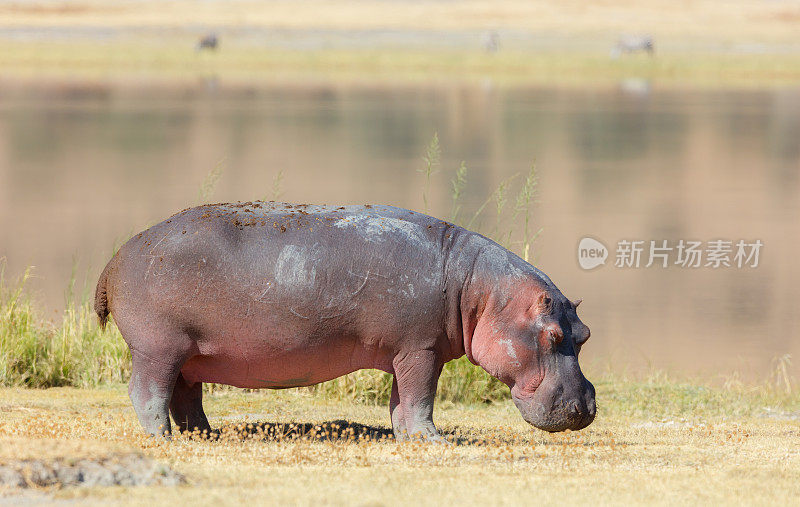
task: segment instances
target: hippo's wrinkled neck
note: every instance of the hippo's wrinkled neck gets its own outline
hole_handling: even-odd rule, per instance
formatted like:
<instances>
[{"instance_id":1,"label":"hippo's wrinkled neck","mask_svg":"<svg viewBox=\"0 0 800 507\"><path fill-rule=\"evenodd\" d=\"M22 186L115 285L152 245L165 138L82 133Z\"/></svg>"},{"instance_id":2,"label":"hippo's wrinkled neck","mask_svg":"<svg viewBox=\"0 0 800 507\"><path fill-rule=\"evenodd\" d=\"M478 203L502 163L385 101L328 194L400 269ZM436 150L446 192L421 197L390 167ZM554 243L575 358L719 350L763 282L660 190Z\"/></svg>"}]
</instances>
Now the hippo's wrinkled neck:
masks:
<instances>
[{"instance_id":1,"label":"hippo's wrinkled neck","mask_svg":"<svg viewBox=\"0 0 800 507\"><path fill-rule=\"evenodd\" d=\"M474 350L473 341L474 331L486 311L492 314L499 313L512 298L519 295L519 288L532 284L541 287L553 288L552 281L542 272L502 246L478 234L465 232L457 243L461 247L451 252L451 265L460 272L450 277L462 280L463 284L458 294L458 320L461 324L458 338L462 352L474 364L478 364L473 355ZM454 337L449 334L452 343Z\"/></svg>"},{"instance_id":2,"label":"hippo's wrinkled neck","mask_svg":"<svg viewBox=\"0 0 800 507\"><path fill-rule=\"evenodd\" d=\"M444 358L445 362L460 357L465 354L465 328L463 324L462 298L470 276L474 255L470 255L475 249L470 238L474 234L459 227L454 227L452 239L445 252L444 265L445 323L445 330L450 347L449 356Z\"/></svg>"}]
</instances>

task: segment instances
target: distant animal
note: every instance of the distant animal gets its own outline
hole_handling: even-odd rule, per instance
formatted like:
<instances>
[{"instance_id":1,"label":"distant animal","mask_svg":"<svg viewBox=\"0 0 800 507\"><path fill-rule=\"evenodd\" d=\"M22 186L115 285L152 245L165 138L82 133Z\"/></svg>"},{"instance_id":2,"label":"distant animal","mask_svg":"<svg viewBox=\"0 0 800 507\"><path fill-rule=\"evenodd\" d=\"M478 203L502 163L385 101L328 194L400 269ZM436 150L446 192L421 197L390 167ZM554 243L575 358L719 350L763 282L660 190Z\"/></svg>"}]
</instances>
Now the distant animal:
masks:
<instances>
[{"instance_id":1,"label":"distant animal","mask_svg":"<svg viewBox=\"0 0 800 507\"><path fill-rule=\"evenodd\" d=\"M627 54L639 52L645 52L652 56L654 53L654 44L652 36L648 35L627 35L619 38L615 44L611 51L611 58L618 58L623 54Z\"/></svg>"},{"instance_id":2,"label":"distant animal","mask_svg":"<svg viewBox=\"0 0 800 507\"><path fill-rule=\"evenodd\" d=\"M214 50L218 49L219 44L219 40L218 36L214 33L210 33L203 36L198 42L196 46L196 50Z\"/></svg>"},{"instance_id":3,"label":"distant animal","mask_svg":"<svg viewBox=\"0 0 800 507\"><path fill-rule=\"evenodd\" d=\"M527 423L547 431L580 430L595 419L595 389L579 369L578 354L591 333L575 312L580 301L569 301L547 275L495 242L446 221L405 209L375 205L313 205L263 202L206 205L187 209L133 237L113 256L98 281L94 308L104 326L110 313L131 351L133 360L128 394L141 424L149 434L164 436L171 432L169 412L180 430L212 431L202 406L202 382L221 383L246 388L279 389L314 385L368 367L394 374L389 409L394 433L399 440L409 436L442 441L431 419L438 380L444 364L463 355L511 388L511 397Z\"/></svg>"},{"instance_id":4,"label":"distant animal","mask_svg":"<svg viewBox=\"0 0 800 507\"><path fill-rule=\"evenodd\" d=\"M499 49L499 35L496 30L492 30L485 34L483 40L483 44L484 50L491 53L496 53Z\"/></svg>"}]
</instances>

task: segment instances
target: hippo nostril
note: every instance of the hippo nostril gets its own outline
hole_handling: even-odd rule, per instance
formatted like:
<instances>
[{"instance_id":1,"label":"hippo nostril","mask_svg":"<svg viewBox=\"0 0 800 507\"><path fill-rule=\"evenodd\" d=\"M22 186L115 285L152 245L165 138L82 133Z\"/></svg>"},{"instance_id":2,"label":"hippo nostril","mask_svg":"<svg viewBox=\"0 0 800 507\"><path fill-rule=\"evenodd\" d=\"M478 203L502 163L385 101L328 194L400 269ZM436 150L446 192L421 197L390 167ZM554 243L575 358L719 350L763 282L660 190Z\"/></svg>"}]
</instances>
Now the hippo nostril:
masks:
<instances>
[{"instance_id":1,"label":"hippo nostril","mask_svg":"<svg viewBox=\"0 0 800 507\"><path fill-rule=\"evenodd\" d=\"M596 413L596 403L594 399L591 399L587 405L588 411L588 413L590 417L594 417Z\"/></svg>"},{"instance_id":2,"label":"hippo nostril","mask_svg":"<svg viewBox=\"0 0 800 507\"><path fill-rule=\"evenodd\" d=\"M577 401L573 401L569 403L568 408L569 413L574 417L577 417L581 415L581 411L579 403Z\"/></svg>"}]
</instances>

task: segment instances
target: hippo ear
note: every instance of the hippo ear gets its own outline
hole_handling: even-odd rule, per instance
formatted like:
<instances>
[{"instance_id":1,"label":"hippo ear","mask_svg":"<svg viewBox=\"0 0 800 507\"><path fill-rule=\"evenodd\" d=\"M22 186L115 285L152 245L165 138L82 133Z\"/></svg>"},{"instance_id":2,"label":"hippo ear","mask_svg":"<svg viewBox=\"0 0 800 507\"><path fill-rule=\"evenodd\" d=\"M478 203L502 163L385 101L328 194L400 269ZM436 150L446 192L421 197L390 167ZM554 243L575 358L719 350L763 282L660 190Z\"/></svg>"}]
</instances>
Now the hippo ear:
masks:
<instances>
[{"instance_id":1,"label":"hippo ear","mask_svg":"<svg viewBox=\"0 0 800 507\"><path fill-rule=\"evenodd\" d=\"M546 292L542 292L538 297L535 306L537 313L543 314L547 314L551 313L552 309L552 299Z\"/></svg>"},{"instance_id":2,"label":"hippo ear","mask_svg":"<svg viewBox=\"0 0 800 507\"><path fill-rule=\"evenodd\" d=\"M575 309L577 309L580 304L582 303L582 299L578 299L574 301L573 300L572 304Z\"/></svg>"}]
</instances>

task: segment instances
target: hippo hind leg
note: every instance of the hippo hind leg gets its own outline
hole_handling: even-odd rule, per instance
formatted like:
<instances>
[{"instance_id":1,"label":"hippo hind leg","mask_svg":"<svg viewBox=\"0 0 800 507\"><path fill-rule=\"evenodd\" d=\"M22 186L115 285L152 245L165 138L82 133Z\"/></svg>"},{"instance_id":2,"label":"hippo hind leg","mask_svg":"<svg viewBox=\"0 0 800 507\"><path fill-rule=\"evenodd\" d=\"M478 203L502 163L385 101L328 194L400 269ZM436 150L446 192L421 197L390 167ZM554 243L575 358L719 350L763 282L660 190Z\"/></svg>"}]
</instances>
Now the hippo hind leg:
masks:
<instances>
[{"instance_id":1,"label":"hippo hind leg","mask_svg":"<svg viewBox=\"0 0 800 507\"><path fill-rule=\"evenodd\" d=\"M169 406L173 419L180 432L189 431L198 431L202 434L209 435L212 431L202 405L202 382L197 382L190 384L186 381L181 373L176 380Z\"/></svg>"},{"instance_id":2,"label":"hippo hind leg","mask_svg":"<svg viewBox=\"0 0 800 507\"><path fill-rule=\"evenodd\" d=\"M395 376L390 404L390 410L394 434L397 439L420 438L431 441L443 441L433 422L433 407L438 379L443 365L435 352L431 350L421 350L397 356L393 362Z\"/></svg>"},{"instance_id":3,"label":"hippo hind leg","mask_svg":"<svg viewBox=\"0 0 800 507\"><path fill-rule=\"evenodd\" d=\"M127 340L132 354L132 369L128 391L133 407L144 430L151 435L167 437L172 433L169 417L169 408L175 386L182 366L190 353L192 342L186 334L177 333L152 333L148 340L127 336ZM128 341L131 337L134 341Z\"/></svg>"},{"instance_id":4,"label":"hippo hind leg","mask_svg":"<svg viewBox=\"0 0 800 507\"><path fill-rule=\"evenodd\" d=\"M148 434L156 436L169 436L171 431L168 408L174 385L181 365L174 365L162 362L151 356L132 348L132 369L128 392L133 406L141 425Z\"/></svg>"}]
</instances>

